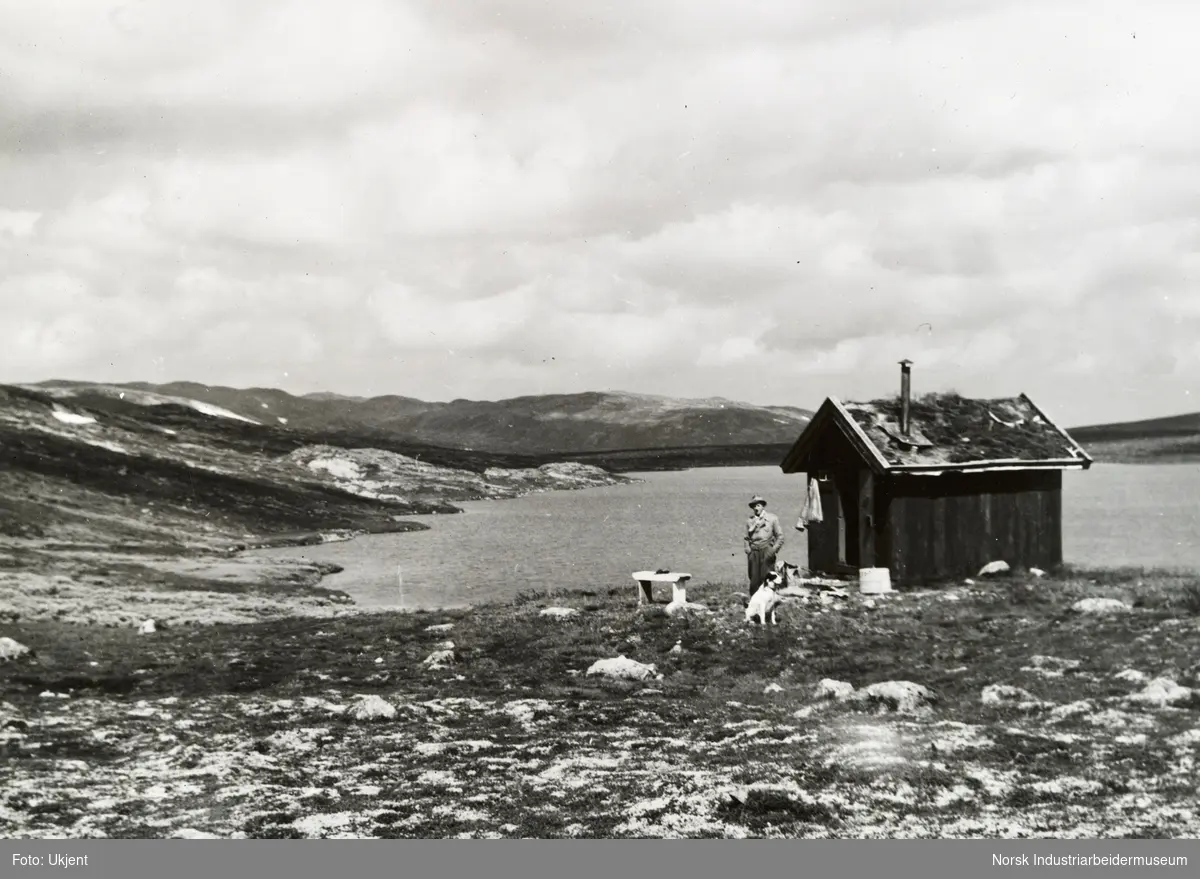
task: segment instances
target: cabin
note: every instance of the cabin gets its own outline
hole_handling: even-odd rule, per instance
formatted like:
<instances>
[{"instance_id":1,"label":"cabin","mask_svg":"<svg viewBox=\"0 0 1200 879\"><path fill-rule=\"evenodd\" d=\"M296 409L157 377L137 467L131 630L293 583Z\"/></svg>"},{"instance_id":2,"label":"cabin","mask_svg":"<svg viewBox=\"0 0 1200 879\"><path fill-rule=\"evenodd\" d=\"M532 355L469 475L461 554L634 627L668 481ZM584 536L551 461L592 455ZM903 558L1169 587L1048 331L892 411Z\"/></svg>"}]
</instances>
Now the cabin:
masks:
<instances>
[{"instance_id":1,"label":"cabin","mask_svg":"<svg viewBox=\"0 0 1200 879\"><path fill-rule=\"evenodd\" d=\"M911 361L902 361L900 396L866 403L842 402L831 396L820 406L781 463L782 472L818 480L823 520L808 525L809 567L815 574L838 576L873 567L888 568L893 583L907 586L972 575L989 562L1002 559L1015 569L1052 569L1062 564L1062 471L1088 469L1093 459L1025 395L1001 399L969 399L953 394L933 394L911 399Z\"/></svg>"}]
</instances>

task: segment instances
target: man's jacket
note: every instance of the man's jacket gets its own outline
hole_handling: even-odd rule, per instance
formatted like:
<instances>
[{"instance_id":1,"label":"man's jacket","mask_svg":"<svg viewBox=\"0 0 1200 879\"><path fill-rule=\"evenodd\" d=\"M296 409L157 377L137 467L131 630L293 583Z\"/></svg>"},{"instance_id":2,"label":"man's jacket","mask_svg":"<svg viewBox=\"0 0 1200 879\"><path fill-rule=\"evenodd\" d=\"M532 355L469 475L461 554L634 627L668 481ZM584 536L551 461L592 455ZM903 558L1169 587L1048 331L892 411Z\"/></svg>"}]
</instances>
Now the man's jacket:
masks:
<instances>
[{"instance_id":1,"label":"man's jacket","mask_svg":"<svg viewBox=\"0 0 1200 879\"><path fill-rule=\"evenodd\" d=\"M784 544L784 533L777 516L765 510L761 516L750 515L746 523L744 542L746 552L769 548L769 555L776 555Z\"/></svg>"}]
</instances>

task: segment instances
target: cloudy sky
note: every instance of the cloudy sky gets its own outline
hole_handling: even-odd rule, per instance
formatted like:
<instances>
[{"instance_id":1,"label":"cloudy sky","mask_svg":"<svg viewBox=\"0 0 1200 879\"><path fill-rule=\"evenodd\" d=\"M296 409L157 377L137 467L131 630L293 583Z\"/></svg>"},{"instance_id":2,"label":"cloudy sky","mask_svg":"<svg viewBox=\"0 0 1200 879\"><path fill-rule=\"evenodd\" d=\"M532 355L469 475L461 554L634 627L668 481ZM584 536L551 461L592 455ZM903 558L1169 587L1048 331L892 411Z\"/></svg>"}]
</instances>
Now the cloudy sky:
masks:
<instances>
[{"instance_id":1,"label":"cloudy sky","mask_svg":"<svg viewBox=\"0 0 1200 879\"><path fill-rule=\"evenodd\" d=\"M610 389L815 407L827 393L851 399L895 392L901 357L914 360L913 392L953 389L971 395L1027 394L1069 425L1200 410L1200 66L1195 63L1200 4L1162 0L703 0L262 0L0 0L0 380L176 381L450 399Z\"/></svg>"}]
</instances>

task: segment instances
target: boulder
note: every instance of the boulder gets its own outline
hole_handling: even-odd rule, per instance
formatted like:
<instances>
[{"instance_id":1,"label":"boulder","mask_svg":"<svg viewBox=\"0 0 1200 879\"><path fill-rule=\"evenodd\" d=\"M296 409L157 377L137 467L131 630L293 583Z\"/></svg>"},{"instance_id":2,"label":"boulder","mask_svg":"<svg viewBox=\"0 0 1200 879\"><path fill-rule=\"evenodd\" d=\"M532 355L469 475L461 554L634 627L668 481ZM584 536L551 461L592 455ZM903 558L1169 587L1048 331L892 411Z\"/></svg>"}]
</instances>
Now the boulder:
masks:
<instances>
[{"instance_id":1,"label":"boulder","mask_svg":"<svg viewBox=\"0 0 1200 879\"><path fill-rule=\"evenodd\" d=\"M1160 677L1149 682L1144 689L1127 697L1132 702L1160 707L1176 705L1189 701L1193 696L1194 691L1189 688L1181 686L1172 678Z\"/></svg>"},{"instance_id":2,"label":"boulder","mask_svg":"<svg viewBox=\"0 0 1200 879\"><path fill-rule=\"evenodd\" d=\"M602 675L618 679L633 680L662 679L662 675L658 673L655 664L647 665L628 658L620 654L618 657L596 661L586 671L587 675Z\"/></svg>"},{"instance_id":3,"label":"boulder","mask_svg":"<svg viewBox=\"0 0 1200 879\"><path fill-rule=\"evenodd\" d=\"M1025 689L1005 684L993 684L984 688L981 692L980 701L986 705L998 705L1009 706L1029 710L1053 707L1051 703L1039 700Z\"/></svg>"},{"instance_id":4,"label":"boulder","mask_svg":"<svg viewBox=\"0 0 1200 879\"><path fill-rule=\"evenodd\" d=\"M139 634L153 634L156 630L156 625L154 619L146 619L139 626Z\"/></svg>"},{"instance_id":5,"label":"boulder","mask_svg":"<svg viewBox=\"0 0 1200 879\"><path fill-rule=\"evenodd\" d=\"M926 687L909 681L886 681L870 685L855 691L850 699L860 705L876 707L880 712L888 711L907 714L929 706L938 700L936 695Z\"/></svg>"},{"instance_id":6,"label":"boulder","mask_svg":"<svg viewBox=\"0 0 1200 879\"><path fill-rule=\"evenodd\" d=\"M575 608L561 607L551 607L541 610L539 616L546 617L562 619L579 615L579 610Z\"/></svg>"},{"instance_id":7,"label":"boulder","mask_svg":"<svg viewBox=\"0 0 1200 879\"><path fill-rule=\"evenodd\" d=\"M1085 615L1098 615L1127 612L1132 609L1130 605L1117 599L1109 598L1088 598L1077 601L1071 608L1074 612Z\"/></svg>"},{"instance_id":8,"label":"boulder","mask_svg":"<svg viewBox=\"0 0 1200 879\"><path fill-rule=\"evenodd\" d=\"M985 564L979 571L977 576L984 577L1008 573L1010 572L1010 567L1007 562L1001 560L997 560Z\"/></svg>"},{"instance_id":9,"label":"boulder","mask_svg":"<svg viewBox=\"0 0 1200 879\"><path fill-rule=\"evenodd\" d=\"M431 669L439 669L447 667L455 662L455 654L453 649L438 649L429 655L423 662L424 666Z\"/></svg>"},{"instance_id":10,"label":"boulder","mask_svg":"<svg viewBox=\"0 0 1200 879\"><path fill-rule=\"evenodd\" d=\"M173 833L171 838L178 839L218 839L222 837L215 834L210 833L192 828L180 828Z\"/></svg>"},{"instance_id":11,"label":"boulder","mask_svg":"<svg viewBox=\"0 0 1200 879\"><path fill-rule=\"evenodd\" d=\"M848 683L831 679L824 679L816 685L814 696L817 699L845 701L854 694L854 686Z\"/></svg>"},{"instance_id":12,"label":"boulder","mask_svg":"<svg viewBox=\"0 0 1200 879\"><path fill-rule=\"evenodd\" d=\"M1138 670L1132 669L1126 669L1113 675L1116 679L1135 684L1143 684L1150 680L1149 675Z\"/></svg>"},{"instance_id":13,"label":"boulder","mask_svg":"<svg viewBox=\"0 0 1200 879\"><path fill-rule=\"evenodd\" d=\"M13 639L9 637L0 637L0 660L5 661L14 660L31 652L29 648Z\"/></svg>"},{"instance_id":14,"label":"boulder","mask_svg":"<svg viewBox=\"0 0 1200 879\"><path fill-rule=\"evenodd\" d=\"M371 694L360 698L346 710L346 716L362 721L387 720L394 719L397 713L396 708L377 695Z\"/></svg>"}]
</instances>

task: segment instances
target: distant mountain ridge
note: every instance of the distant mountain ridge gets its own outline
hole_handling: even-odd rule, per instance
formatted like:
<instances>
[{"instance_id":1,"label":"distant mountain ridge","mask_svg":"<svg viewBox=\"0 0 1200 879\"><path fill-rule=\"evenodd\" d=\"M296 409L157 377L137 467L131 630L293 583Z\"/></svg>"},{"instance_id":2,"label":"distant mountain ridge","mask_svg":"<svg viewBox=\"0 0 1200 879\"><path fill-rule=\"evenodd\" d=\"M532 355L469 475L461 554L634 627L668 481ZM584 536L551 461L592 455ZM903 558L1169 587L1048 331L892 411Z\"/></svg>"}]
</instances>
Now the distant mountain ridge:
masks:
<instances>
[{"instance_id":1,"label":"distant mountain ridge","mask_svg":"<svg viewBox=\"0 0 1200 879\"><path fill-rule=\"evenodd\" d=\"M366 430L406 441L445 447L528 454L646 449L778 445L794 441L811 416L811 410L789 406L761 406L720 398L689 399L615 391L523 396L494 401L455 400L442 403L389 394L368 398L321 392L297 396L275 388L240 389L189 382L108 384L54 380L28 386L72 394L115 396L157 395L175 402L194 401L260 423L323 431Z\"/></svg>"}]
</instances>

